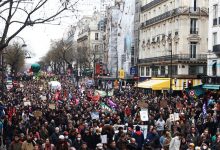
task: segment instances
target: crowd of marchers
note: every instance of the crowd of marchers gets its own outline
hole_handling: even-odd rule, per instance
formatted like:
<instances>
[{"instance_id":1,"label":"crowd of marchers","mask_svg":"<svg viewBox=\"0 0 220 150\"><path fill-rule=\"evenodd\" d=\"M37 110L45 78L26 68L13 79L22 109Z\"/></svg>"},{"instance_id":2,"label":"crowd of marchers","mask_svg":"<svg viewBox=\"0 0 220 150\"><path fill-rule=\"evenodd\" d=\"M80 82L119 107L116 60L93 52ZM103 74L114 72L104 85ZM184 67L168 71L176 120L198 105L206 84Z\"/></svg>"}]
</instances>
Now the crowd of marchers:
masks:
<instances>
[{"instance_id":1,"label":"crowd of marchers","mask_svg":"<svg viewBox=\"0 0 220 150\"><path fill-rule=\"evenodd\" d=\"M220 101L218 94L208 93L199 98L191 98L187 96L174 96L170 99L163 95L146 94L140 89L133 87L124 87L119 91L110 96L100 97L94 100L87 94L95 95L95 87L87 87L80 83L76 88L75 85L67 76L56 76L56 80L62 84L62 89L52 89L47 83L55 78L53 77L42 77L38 79L22 80L18 83L23 86L15 87L1 95L0 112L1 119L0 123L1 147L5 147L8 150L220 150ZM143 109L148 111L148 120L144 122L140 113ZM178 117L172 118L172 114L177 114ZM141 106L140 101L146 103ZM90 115L95 112L96 117ZM147 129L142 129L144 125Z\"/></svg>"}]
</instances>

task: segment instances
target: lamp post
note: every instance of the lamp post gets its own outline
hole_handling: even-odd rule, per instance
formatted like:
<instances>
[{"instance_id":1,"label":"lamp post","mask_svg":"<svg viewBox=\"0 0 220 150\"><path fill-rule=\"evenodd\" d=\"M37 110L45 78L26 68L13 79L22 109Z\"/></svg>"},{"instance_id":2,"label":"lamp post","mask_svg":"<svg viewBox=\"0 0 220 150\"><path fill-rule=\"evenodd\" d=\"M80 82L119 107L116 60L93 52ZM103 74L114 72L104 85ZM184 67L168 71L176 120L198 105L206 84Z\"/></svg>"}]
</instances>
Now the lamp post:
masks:
<instances>
[{"instance_id":1,"label":"lamp post","mask_svg":"<svg viewBox=\"0 0 220 150\"><path fill-rule=\"evenodd\" d=\"M162 35L163 36L167 37L167 40L170 44L171 45L170 50L170 83L169 88L170 86L169 93L169 100L171 101L173 89L172 91L172 85L173 71L172 73L173 65L173 57L172 53L173 55L172 48L172 40L171 36L167 36L166 34L159 34L155 36L154 37L154 38ZM168 66L168 70L169 72L169 68ZM156 43L155 40L154 43Z\"/></svg>"}]
</instances>

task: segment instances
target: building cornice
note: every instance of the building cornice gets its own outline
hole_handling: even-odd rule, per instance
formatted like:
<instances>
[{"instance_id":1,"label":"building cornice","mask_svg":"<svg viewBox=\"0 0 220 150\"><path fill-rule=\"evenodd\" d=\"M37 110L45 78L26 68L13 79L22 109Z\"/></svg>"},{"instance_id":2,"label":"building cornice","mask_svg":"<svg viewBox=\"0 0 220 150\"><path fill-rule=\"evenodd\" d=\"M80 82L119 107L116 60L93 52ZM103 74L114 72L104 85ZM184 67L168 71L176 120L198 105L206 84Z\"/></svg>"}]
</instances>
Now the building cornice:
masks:
<instances>
[{"instance_id":1,"label":"building cornice","mask_svg":"<svg viewBox=\"0 0 220 150\"><path fill-rule=\"evenodd\" d=\"M77 43L84 41L88 39L88 35L86 35L77 39Z\"/></svg>"},{"instance_id":2,"label":"building cornice","mask_svg":"<svg viewBox=\"0 0 220 150\"><path fill-rule=\"evenodd\" d=\"M141 8L141 12L147 11L156 6L168 0L155 0L151 2L146 4L147 5L142 6Z\"/></svg>"}]
</instances>

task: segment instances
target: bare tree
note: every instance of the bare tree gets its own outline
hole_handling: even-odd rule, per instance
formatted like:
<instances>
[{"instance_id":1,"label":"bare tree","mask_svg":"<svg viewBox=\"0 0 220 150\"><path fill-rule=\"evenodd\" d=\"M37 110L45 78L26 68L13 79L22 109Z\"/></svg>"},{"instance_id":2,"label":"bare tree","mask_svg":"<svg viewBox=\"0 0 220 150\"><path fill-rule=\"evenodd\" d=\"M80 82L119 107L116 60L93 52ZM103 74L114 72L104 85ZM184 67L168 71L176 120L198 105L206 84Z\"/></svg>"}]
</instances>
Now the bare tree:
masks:
<instances>
[{"instance_id":1,"label":"bare tree","mask_svg":"<svg viewBox=\"0 0 220 150\"><path fill-rule=\"evenodd\" d=\"M7 52L5 54L5 58L6 64L10 65L11 69L11 72L16 74L19 71L24 67L25 61L25 52L22 48L22 46L18 43L14 43L13 45L9 45L7 48Z\"/></svg>"},{"instance_id":2,"label":"bare tree","mask_svg":"<svg viewBox=\"0 0 220 150\"><path fill-rule=\"evenodd\" d=\"M60 16L64 13L63 12L68 10L72 12L74 12L74 8L76 4L79 0L0 0L0 22L3 26L2 32L0 29L0 52L6 47L8 46L10 41L24 29L29 26L32 26L38 24L44 24L51 23L56 21L56 24L60 24L60 21L62 17L67 17L65 16ZM57 5L56 4L57 8L56 10L48 9L50 4L53 3L57 3L55 2L59 3Z\"/></svg>"},{"instance_id":3,"label":"bare tree","mask_svg":"<svg viewBox=\"0 0 220 150\"><path fill-rule=\"evenodd\" d=\"M61 73L61 68L63 68L63 71L66 71L66 68L71 67L72 69L72 65L73 61L75 61L77 56L75 52L76 52L75 48L72 44L71 42L68 42L62 39L57 41L53 41L52 40L50 49L48 52L45 57L42 58L41 61L44 62L45 65L50 66L53 70L53 71Z\"/></svg>"}]
</instances>

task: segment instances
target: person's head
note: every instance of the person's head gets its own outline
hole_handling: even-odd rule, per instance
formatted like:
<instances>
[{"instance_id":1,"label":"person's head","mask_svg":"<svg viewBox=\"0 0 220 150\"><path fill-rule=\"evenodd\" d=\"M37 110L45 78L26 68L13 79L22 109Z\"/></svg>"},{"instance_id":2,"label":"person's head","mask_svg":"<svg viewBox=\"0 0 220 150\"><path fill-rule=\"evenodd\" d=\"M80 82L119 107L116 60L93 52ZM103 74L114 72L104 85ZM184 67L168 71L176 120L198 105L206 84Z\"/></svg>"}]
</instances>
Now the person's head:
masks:
<instances>
[{"instance_id":1,"label":"person's head","mask_svg":"<svg viewBox=\"0 0 220 150\"><path fill-rule=\"evenodd\" d=\"M135 138L131 138L130 141L132 143L136 143L136 142Z\"/></svg>"},{"instance_id":2,"label":"person's head","mask_svg":"<svg viewBox=\"0 0 220 150\"><path fill-rule=\"evenodd\" d=\"M64 141L65 138L64 135L60 135L59 138L59 139L61 142Z\"/></svg>"},{"instance_id":3,"label":"person's head","mask_svg":"<svg viewBox=\"0 0 220 150\"><path fill-rule=\"evenodd\" d=\"M55 133L59 133L59 127L56 127L55 129Z\"/></svg>"},{"instance_id":4,"label":"person's head","mask_svg":"<svg viewBox=\"0 0 220 150\"><path fill-rule=\"evenodd\" d=\"M88 145L87 147L87 143L83 142L81 147L83 148L81 149L87 149Z\"/></svg>"},{"instance_id":5,"label":"person's head","mask_svg":"<svg viewBox=\"0 0 220 150\"><path fill-rule=\"evenodd\" d=\"M197 132L196 131L195 127L191 127L191 132L193 133Z\"/></svg>"},{"instance_id":6,"label":"person's head","mask_svg":"<svg viewBox=\"0 0 220 150\"><path fill-rule=\"evenodd\" d=\"M140 126L136 126L135 130L138 131L140 131Z\"/></svg>"},{"instance_id":7,"label":"person's head","mask_svg":"<svg viewBox=\"0 0 220 150\"><path fill-rule=\"evenodd\" d=\"M118 129L121 134L123 131L123 127L119 127Z\"/></svg>"},{"instance_id":8,"label":"person's head","mask_svg":"<svg viewBox=\"0 0 220 150\"><path fill-rule=\"evenodd\" d=\"M15 142L18 142L20 139L18 135L15 135L14 138Z\"/></svg>"},{"instance_id":9,"label":"person's head","mask_svg":"<svg viewBox=\"0 0 220 150\"><path fill-rule=\"evenodd\" d=\"M34 150L39 150L39 148L40 150L39 145L36 144L34 147Z\"/></svg>"},{"instance_id":10,"label":"person's head","mask_svg":"<svg viewBox=\"0 0 220 150\"><path fill-rule=\"evenodd\" d=\"M202 147L203 150L207 150L209 147L208 148L208 143L204 142L203 142L201 147Z\"/></svg>"},{"instance_id":11,"label":"person's head","mask_svg":"<svg viewBox=\"0 0 220 150\"><path fill-rule=\"evenodd\" d=\"M96 133L97 135L101 135L101 130L100 129L96 129Z\"/></svg>"},{"instance_id":12,"label":"person's head","mask_svg":"<svg viewBox=\"0 0 220 150\"><path fill-rule=\"evenodd\" d=\"M46 144L50 144L50 141L48 137L45 142Z\"/></svg>"},{"instance_id":13,"label":"person's head","mask_svg":"<svg viewBox=\"0 0 220 150\"><path fill-rule=\"evenodd\" d=\"M190 143L189 146L189 150L194 150L195 145L193 144L195 143Z\"/></svg>"},{"instance_id":14,"label":"person's head","mask_svg":"<svg viewBox=\"0 0 220 150\"><path fill-rule=\"evenodd\" d=\"M116 143L113 139L112 142L111 140L109 144L110 148L116 148Z\"/></svg>"},{"instance_id":15,"label":"person's head","mask_svg":"<svg viewBox=\"0 0 220 150\"><path fill-rule=\"evenodd\" d=\"M29 135L27 135L27 142L30 143L32 142L32 137Z\"/></svg>"},{"instance_id":16,"label":"person's head","mask_svg":"<svg viewBox=\"0 0 220 150\"><path fill-rule=\"evenodd\" d=\"M77 140L80 141L81 139L81 134L77 134Z\"/></svg>"},{"instance_id":17,"label":"person's head","mask_svg":"<svg viewBox=\"0 0 220 150\"><path fill-rule=\"evenodd\" d=\"M98 143L96 146L96 149L99 150L103 150L103 144L102 143Z\"/></svg>"}]
</instances>

